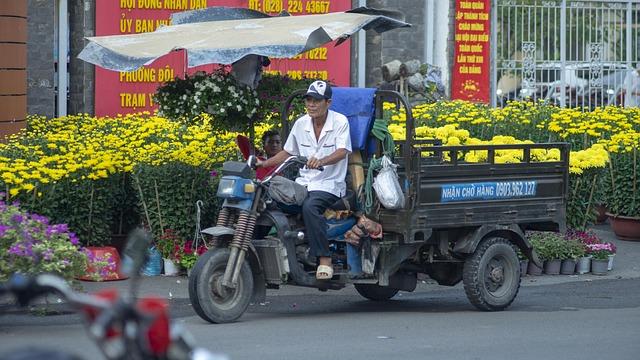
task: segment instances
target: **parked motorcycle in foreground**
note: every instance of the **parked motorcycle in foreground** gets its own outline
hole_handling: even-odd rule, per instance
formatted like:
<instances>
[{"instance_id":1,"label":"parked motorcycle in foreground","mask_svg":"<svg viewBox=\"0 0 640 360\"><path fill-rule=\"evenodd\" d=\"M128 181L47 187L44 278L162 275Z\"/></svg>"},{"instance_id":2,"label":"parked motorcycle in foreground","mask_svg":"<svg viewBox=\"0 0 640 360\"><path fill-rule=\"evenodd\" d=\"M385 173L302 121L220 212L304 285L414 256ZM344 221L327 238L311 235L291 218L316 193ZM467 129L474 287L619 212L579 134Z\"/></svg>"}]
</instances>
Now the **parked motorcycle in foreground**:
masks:
<instances>
[{"instance_id":1,"label":"parked motorcycle in foreground","mask_svg":"<svg viewBox=\"0 0 640 360\"><path fill-rule=\"evenodd\" d=\"M139 229L132 234L124 253L123 268L131 278L131 286L129 294L119 294L116 289L106 289L92 295L73 291L63 279L51 274L43 274L31 277L16 273L6 284L0 284L0 295L7 294L12 295L19 306L26 306L39 297L49 294L57 294L68 303L71 308L84 315L88 335L97 343L105 358L112 359L223 360L227 357L212 354L207 350L195 347L190 335L179 325L170 324L167 302L163 299L150 297L135 299L139 271L145 262L146 252L150 242L149 235ZM74 355L64 354L54 350L29 348L3 355L1 359L77 359Z\"/></svg>"}]
</instances>

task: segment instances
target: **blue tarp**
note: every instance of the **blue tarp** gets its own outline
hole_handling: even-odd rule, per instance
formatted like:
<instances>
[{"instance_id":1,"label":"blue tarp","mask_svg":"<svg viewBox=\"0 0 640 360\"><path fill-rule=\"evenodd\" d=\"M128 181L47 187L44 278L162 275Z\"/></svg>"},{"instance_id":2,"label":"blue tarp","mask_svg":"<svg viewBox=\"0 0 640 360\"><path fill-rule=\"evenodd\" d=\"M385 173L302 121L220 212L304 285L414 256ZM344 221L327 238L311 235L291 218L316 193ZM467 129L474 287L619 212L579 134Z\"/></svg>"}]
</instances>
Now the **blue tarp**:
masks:
<instances>
[{"instance_id":1,"label":"blue tarp","mask_svg":"<svg viewBox=\"0 0 640 360\"><path fill-rule=\"evenodd\" d=\"M372 88L359 88L333 87L332 103L330 109L342 114L346 116L349 121L352 146L353 150L362 150L365 148L370 131L373 124L373 119L375 112L375 104L374 100L376 89Z\"/></svg>"}]
</instances>

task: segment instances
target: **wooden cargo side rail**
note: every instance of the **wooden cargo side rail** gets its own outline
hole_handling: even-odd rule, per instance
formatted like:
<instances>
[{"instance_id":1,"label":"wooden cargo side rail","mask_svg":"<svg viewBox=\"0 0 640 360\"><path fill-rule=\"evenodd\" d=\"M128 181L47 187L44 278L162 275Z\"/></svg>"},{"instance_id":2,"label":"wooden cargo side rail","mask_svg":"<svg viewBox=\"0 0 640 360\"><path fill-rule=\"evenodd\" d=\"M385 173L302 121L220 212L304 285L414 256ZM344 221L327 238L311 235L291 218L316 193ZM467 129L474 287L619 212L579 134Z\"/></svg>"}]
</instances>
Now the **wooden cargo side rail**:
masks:
<instances>
[{"instance_id":1,"label":"wooden cargo side rail","mask_svg":"<svg viewBox=\"0 0 640 360\"><path fill-rule=\"evenodd\" d=\"M541 143L537 144L451 146L431 146L427 148L412 148L412 167L417 170L409 174L409 179L403 166L399 166L399 174L406 187L407 204L404 210L380 210L380 218L387 231L403 234L404 242L413 242L426 239L424 235L430 234L433 230L440 229L480 226L486 224L517 224L523 228L554 229L564 229L568 184L569 145L565 143ZM459 190L468 186L474 191L485 186L494 189L498 186L530 186L533 193L523 195L514 190L513 196L497 196L445 197L445 189ZM496 152L500 150L522 150L523 157L520 163L495 163ZM561 155L557 161L537 162L531 157L534 149L558 149ZM487 161L475 163L464 162L456 154L465 151L488 151ZM407 157L398 157L396 163L403 164ZM443 161L444 154L448 154L451 160L447 162ZM424 151L430 152L431 156L422 157Z\"/></svg>"}]
</instances>

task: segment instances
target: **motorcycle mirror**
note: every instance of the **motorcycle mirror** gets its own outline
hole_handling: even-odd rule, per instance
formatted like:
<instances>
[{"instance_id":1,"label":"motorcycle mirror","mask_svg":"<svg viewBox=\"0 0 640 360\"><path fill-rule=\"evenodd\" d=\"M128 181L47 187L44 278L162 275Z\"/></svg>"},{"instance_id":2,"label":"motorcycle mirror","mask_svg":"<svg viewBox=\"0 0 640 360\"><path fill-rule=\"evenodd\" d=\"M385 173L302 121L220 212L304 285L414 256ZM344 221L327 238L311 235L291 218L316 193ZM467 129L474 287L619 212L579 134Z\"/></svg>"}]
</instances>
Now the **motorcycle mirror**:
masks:
<instances>
[{"instance_id":1,"label":"motorcycle mirror","mask_svg":"<svg viewBox=\"0 0 640 360\"><path fill-rule=\"evenodd\" d=\"M247 167L248 165L251 169L255 169L257 163L257 159L256 156L252 155L250 155L247 160Z\"/></svg>"},{"instance_id":2,"label":"motorcycle mirror","mask_svg":"<svg viewBox=\"0 0 640 360\"><path fill-rule=\"evenodd\" d=\"M146 261L147 251L151 243L151 238L150 234L142 229L138 228L131 232L128 238L126 246L124 250L122 265L123 272L128 276L132 277L138 274Z\"/></svg>"}]
</instances>

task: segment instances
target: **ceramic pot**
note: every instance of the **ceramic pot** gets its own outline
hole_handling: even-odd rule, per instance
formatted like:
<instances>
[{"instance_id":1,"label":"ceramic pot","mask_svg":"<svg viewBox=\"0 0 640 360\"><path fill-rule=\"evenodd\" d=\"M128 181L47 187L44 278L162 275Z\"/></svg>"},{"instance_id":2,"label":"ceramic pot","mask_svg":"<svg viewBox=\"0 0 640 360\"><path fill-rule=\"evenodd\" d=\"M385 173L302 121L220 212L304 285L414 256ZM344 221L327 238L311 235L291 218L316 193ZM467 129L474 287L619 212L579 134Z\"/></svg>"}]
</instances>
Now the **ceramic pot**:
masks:
<instances>
[{"instance_id":1,"label":"ceramic pot","mask_svg":"<svg viewBox=\"0 0 640 360\"><path fill-rule=\"evenodd\" d=\"M618 239L630 241L640 241L640 217L615 216L615 215L608 213L607 214L609 217L611 227L614 233Z\"/></svg>"},{"instance_id":2,"label":"ceramic pot","mask_svg":"<svg viewBox=\"0 0 640 360\"><path fill-rule=\"evenodd\" d=\"M591 271L591 257L587 256L578 259L577 265L576 268L576 272L579 274L583 274L587 273Z\"/></svg>"},{"instance_id":3,"label":"ceramic pot","mask_svg":"<svg viewBox=\"0 0 640 360\"><path fill-rule=\"evenodd\" d=\"M560 274L567 275L572 275L575 273L576 265L577 261L574 259L563 259L561 265Z\"/></svg>"},{"instance_id":4,"label":"ceramic pot","mask_svg":"<svg viewBox=\"0 0 640 360\"><path fill-rule=\"evenodd\" d=\"M539 267L534 264L534 262L530 261L528 265L528 269L527 273L531 275L537 276L542 274L542 268Z\"/></svg>"},{"instance_id":5,"label":"ceramic pot","mask_svg":"<svg viewBox=\"0 0 640 360\"><path fill-rule=\"evenodd\" d=\"M121 272L121 260L118 252L115 247L107 246L102 247L86 247L86 250L92 254L95 257L101 258L110 257L116 265L116 271L106 276L103 276L98 279L96 279L87 275L77 278L85 281L104 281L121 280L129 278ZM88 264L86 274L95 273L99 272L99 270Z\"/></svg>"},{"instance_id":6,"label":"ceramic pot","mask_svg":"<svg viewBox=\"0 0 640 360\"><path fill-rule=\"evenodd\" d=\"M550 275L558 275L560 272L561 265L562 261L559 259L555 259L551 260L548 260L544 262L544 273Z\"/></svg>"},{"instance_id":7,"label":"ceramic pot","mask_svg":"<svg viewBox=\"0 0 640 360\"><path fill-rule=\"evenodd\" d=\"M179 273L179 269L173 261L173 260L164 258L166 259L163 259L164 269L164 274L167 276L174 276L178 274Z\"/></svg>"},{"instance_id":8,"label":"ceramic pot","mask_svg":"<svg viewBox=\"0 0 640 360\"><path fill-rule=\"evenodd\" d=\"M520 263L521 276L526 276L528 268L529 260L527 259L522 259L521 258Z\"/></svg>"},{"instance_id":9,"label":"ceramic pot","mask_svg":"<svg viewBox=\"0 0 640 360\"><path fill-rule=\"evenodd\" d=\"M608 271L611 271L613 268L613 266L615 254L613 254L608 256Z\"/></svg>"},{"instance_id":10,"label":"ceramic pot","mask_svg":"<svg viewBox=\"0 0 640 360\"><path fill-rule=\"evenodd\" d=\"M602 259L592 259L591 264L591 273L595 275L604 275L607 273L608 263L608 259L600 260Z\"/></svg>"}]
</instances>

